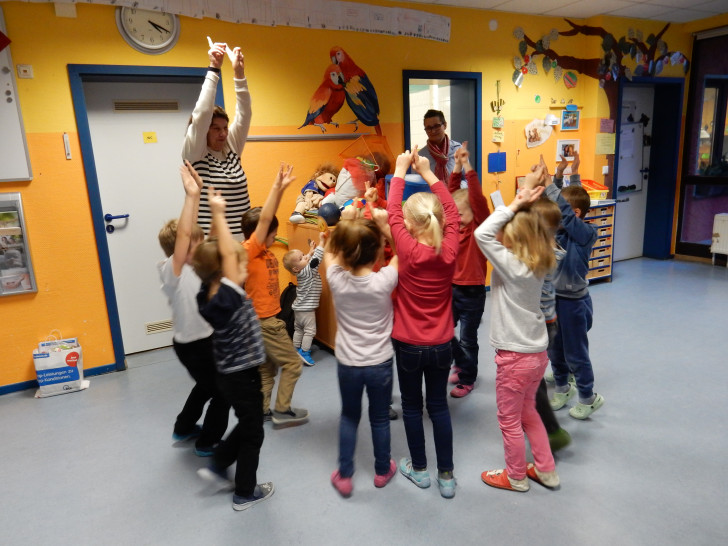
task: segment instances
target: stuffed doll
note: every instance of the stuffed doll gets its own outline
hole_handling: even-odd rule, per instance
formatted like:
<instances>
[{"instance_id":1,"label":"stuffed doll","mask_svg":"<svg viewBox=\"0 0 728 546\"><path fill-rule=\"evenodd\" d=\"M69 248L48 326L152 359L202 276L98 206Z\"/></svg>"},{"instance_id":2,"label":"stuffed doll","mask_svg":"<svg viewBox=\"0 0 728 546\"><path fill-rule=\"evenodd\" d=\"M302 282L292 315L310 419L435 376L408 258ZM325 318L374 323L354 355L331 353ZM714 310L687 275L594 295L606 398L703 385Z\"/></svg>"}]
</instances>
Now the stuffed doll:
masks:
<instances>
[{"instance_id":1,"label":"stuffed doll","mask_svg":"<svg viewBox=\"0 0 728 546\"><path fill-rule=\"evenodd\" d=\"M303 187L300 194L297 198L294 211L289 219L291 223L299 224L305 222L304 212L316 209L320 206L325 195L328 191L332 191L340 172L333 164L327 163L319 166L310 179Z\"/></svg>"},{"instance_id":2,"label":"stuffed doll","mask_svg":"<svg viewBox=\"0 0 728 546\"><path fill-rule=\"evenodd\" d=\"M349 158L344 161L344 166L339 173L334 192L325 196L322 203L334 203L338 208L342 209L346 206L360 206L366 189L366 183L369 182L373 184L375 181L374 169L377 167L372 163L360 158Z\"/></svg>"}]
</instances>

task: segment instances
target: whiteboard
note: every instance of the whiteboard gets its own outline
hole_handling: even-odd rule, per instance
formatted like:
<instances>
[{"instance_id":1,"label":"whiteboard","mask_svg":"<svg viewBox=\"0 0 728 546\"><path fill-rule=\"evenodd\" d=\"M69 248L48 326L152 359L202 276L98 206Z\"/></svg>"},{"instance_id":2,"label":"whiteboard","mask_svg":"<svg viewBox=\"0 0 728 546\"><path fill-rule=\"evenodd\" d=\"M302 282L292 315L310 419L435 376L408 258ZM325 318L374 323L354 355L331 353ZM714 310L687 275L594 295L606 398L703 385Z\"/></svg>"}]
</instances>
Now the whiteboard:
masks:
<instances>
[{"instance_id":1,"label":"whiteboard","mask_svg":"<svg viewBox=\"0 0 728 546\"><path fill-rule=\"evenodd\" d=\"M10 53L10 44L0 52L0 125L2 137L0 144L0 182L32 180L32 174L16 85L14 69ZM7 35L2 9L0 7L0 31Z\"/></svg>"}]
</instances>

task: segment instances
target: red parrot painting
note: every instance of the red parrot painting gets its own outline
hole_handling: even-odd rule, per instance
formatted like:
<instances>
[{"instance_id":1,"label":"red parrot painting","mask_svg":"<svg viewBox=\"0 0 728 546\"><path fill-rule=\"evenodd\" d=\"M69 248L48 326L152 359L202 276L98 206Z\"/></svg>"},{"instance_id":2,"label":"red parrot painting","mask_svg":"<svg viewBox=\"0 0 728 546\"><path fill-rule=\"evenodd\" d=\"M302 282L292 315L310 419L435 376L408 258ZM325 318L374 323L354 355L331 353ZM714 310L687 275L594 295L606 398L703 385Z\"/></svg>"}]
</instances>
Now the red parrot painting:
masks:
<instances>
[{"instance_id":1,"label":"red parrot painting","mask_svg":"<svg viewBox=\"0 0 728 546\"><path fill-rule=\"evenodd\" d=\"M378 98L373 85L366 74L341 47L336 46L330 49L330 56L333 64L338 66L343 75L345 94L347 103L356 116L355 120L350 123L355 123L355 131L358 127L358 120L368 126L375 127L377 134L382 135L378 118L379 110Z\"/></svg>"},{"instance_id":2,"label":"red parrot painting","mask_svg":"<svg viewBox=\"0 0 728 546\"><path fill-rule=\"evenodd\" d=\"M333 115L339 111L345 100L344 81L344 77L339 67L332 63L326 70L323 80L311 98L308 112L305 120L303 124L299 129L309 125L314 125L320 128L322 132L326 132L325 125L326 122L338 128L338 124L332 120Z\"/></svg>"}]
</instances>

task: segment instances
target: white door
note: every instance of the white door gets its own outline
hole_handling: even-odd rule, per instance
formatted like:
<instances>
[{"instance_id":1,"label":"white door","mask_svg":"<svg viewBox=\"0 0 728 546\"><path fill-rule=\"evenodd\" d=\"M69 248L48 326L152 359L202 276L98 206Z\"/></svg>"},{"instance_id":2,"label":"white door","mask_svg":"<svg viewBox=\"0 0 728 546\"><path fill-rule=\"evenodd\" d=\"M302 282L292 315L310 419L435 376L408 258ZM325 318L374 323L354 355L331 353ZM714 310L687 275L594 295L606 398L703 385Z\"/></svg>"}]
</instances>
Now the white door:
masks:
<instances>
[{"instance_id":1,"label":"white door","mask_svg":"<svg viewBox=\"0 0 728 546\"><path fill-rule=\"evenodd\" d=\"M651 118L645 127L639 120L643 114L649 118L653 117L654 88L650 86L644 87L624 87L622 121L620 132L620 145L617 151L619 160L617 178L614 183L614 194L617 201L615 217L613 256L613 261L617 261L640 257L643 253L648 184L648 170L650 159L650 146L643 146L643 134L651 135ZM627 119L631 115L633 122Z\"/></svg>"},{"instance_id":2,"label":"white door","mask_svg":"<svg viewBox=\"0 0 728 546\"><path fill-rule=\"evenodd\" d=\"M100 195L105 215L128 216L107 222L107 239L124 348L126 354L172 345L171 310L161 290L156 265L164 256L157 239L158 232L167 220L178 217L183 201L184 192L178 170L181 163L181 148L187 123L200 90L200 83L150 83L87 82L83 84ZM160 103L158 111L139 111L152 101L178 102L178 108L167 111ZM128 101L138 101L137 110L130 109ZM108 226L115 227L110 233Z\"/></svg>"}]
</instances>

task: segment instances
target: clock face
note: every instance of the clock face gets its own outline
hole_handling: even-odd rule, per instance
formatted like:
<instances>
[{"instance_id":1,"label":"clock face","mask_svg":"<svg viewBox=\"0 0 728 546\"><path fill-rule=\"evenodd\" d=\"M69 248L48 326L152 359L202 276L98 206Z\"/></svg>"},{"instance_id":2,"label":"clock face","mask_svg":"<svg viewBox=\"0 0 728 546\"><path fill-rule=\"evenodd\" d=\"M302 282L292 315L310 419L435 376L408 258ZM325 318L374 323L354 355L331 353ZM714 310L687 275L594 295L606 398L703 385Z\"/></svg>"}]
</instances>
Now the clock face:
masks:
<instances>
[{"instance_id":1,"label":"clock face","mask_svg":"<svg viewBox=\"0 0 728 546\"><path fill-rule=\"evenodd\" d=\"M170 50L176 43L179 37L179 20L176 15L162 12L126 7L118 7L116 13L117 26L124 39L133 47L139 51L150 54L159 54Z\"/></svg>"}]
</instances>

